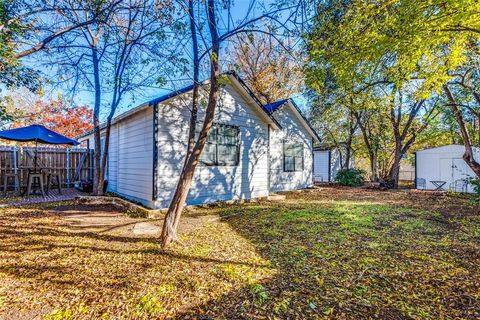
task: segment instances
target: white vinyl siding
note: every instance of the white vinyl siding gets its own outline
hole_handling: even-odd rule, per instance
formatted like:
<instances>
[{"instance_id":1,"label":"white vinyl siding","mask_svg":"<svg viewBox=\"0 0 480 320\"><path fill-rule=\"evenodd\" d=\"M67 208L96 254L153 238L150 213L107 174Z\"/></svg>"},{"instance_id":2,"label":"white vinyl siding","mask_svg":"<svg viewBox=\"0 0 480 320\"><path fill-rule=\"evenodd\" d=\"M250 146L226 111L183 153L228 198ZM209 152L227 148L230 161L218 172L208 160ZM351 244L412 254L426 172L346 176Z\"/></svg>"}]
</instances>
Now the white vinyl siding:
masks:
<instances>
[{"instance_id":1,"label":"white vinyl siding","mask_svg":"<svg viewBox=\"0 0 480 320\"><path fill-rule=\"evenodd\" d=\"M187 200L187 204L199 204L227 200L247 199L268 196L267 148L268 144L267 124L261 120L260 116L232 86L228 85L221 89L220 99L216 112L214 122L220 124L238 126L240 140L238 165L207 166L201 164L197 167ZM173 195L184 160L186 149L190 111L186 106L190 104L191 93L186 93L158 105L159 122L158 145L158 171L157 182L158 196L157 207L165 207L169 205L170 200ZM204 116L204 109L200 108L199 117L200 121Z\"/></svg>"},{"instance_id":2,"label":"white vinyl siding","mask_svg":"<svg viewBox=\"0 0 480 320\"><path fill-rule=\"evenodd\" d=\"M124 119L117 124L118 128L118 133L119 149L117 179L118 181L116 188L117 193L137 200L143 203L148 203L152 201L153 189L153 108L146 108Z\"/></svg>"},{"instance_id":3,"label":"white vinyl siding","mask_svg":"<svg viewBox=\"0 0 480 320\"><path fill-rule=\"evenodd\" d=\"M115 193L134 201L139 202L146 206L152 207L153 183L153 108L145 108L113 124L110 133L110 138L107 175L108 185L107 191ZM90 148L94 148L93 134L88 137Z\"/></svg>"},{"instance_id":4,"label":"white vinyl siding","mask_svg":"<svg viewBox=\"0 0 480 320\"><path fill-rule=\"evenodd\" d=\"M283 130L270 130L270 191L283 191L294 190L304 188L311 186L313 182L312 177L312 137L302 123L303 119L301 121L293 110L290 104L286 104L272 114L281 126ZM303 170L286 172L284 169L284 143L294 143L303 145Z\"/></svg>"}]
</instances>

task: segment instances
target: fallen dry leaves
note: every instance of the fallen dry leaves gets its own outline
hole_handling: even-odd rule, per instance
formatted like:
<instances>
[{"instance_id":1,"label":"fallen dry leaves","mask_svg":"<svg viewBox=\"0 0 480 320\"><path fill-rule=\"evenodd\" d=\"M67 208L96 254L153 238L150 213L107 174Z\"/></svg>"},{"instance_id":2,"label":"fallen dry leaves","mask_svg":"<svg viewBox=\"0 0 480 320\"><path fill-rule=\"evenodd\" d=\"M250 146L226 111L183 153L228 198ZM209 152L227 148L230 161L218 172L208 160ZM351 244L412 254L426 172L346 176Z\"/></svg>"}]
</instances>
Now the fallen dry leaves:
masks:
<instances>
[{"instance_id":1,"label":"fallen dry leaves","mask_svg":"<svg viewBox=\"0 0 480 320\"><path fill-rule=\"evenodd\" d=\"M9 208L0 210L0 319L135 319L198 318L241 319L370 318L391 319L480 318L480 215L477 206L467 198L422 193L384 192L343 188L325 188L311 192L289 193L286 201L220 206L194 210L185 215L182 242L174 245L166 252L162 252L155 237L136 237L131 231L135 223L143 220L119 215L116 208L97 206L81 206L71 203L25 209ZM110 225L72 224L72 214L98 215L98 221L110 220ZM224 219L211 219L220 214Z\"/></svg>"}]
</instances>

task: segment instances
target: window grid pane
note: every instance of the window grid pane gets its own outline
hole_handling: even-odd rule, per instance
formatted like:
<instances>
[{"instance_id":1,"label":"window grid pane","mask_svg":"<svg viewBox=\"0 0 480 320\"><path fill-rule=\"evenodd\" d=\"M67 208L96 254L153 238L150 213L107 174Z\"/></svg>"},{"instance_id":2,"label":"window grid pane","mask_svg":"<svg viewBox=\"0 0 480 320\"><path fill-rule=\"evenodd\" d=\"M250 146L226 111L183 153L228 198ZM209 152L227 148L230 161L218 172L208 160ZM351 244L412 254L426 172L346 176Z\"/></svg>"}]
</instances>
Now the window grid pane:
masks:
<instances>
[{"instance_id":1,"label":"window grid pane","mask_svg":"<svg viewBox=\"0 0 480 320\"><path fill-rule=\"evenodd\" d=\"M203 164L210 165L222 166L229 165L238 165L239 159L239 128L235 126L219 124L214 124L208 136L206 145L202 153L201 160ZM196 129L196 137L198 138L199 133L201 130L201 124L197 124Z\"/></svg>"},{"instance_id":2,"label":"window grid pane","mask_svg":"<svg viewBox=\"0 0 480 320\"><path fill-rule=\"evenodd\" d=\"M303 171L304 167L304 163L303 144L301 143L288 143L284 141L284 171L287 172L299 171Z\"/></svg>"}]
</instances>

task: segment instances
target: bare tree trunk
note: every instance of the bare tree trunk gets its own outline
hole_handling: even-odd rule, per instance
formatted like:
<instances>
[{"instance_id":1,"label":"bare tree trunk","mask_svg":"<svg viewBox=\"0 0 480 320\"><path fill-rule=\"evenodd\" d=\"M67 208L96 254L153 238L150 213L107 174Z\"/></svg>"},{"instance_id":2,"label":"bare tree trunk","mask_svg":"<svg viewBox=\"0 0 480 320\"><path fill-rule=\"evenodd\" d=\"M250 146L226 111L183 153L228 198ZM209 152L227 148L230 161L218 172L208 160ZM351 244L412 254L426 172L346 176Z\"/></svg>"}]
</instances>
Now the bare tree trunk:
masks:
<instances>
[{"instance_id":1,"label":"bare tree trunk","mask_svg":"<svg viewBox=\"0 0 480 320\"><path fill-rule=\"evenodd\" d=\"M164 221L161 238L161 244L163 249L173 241L177 239L176 231L181 216L196 167L199 162L200 156L206 143L209 131L212 127L219 93L219 85L218 80L220 75L220 71L218 62L219 50L219 41L215 16L215 7L214 0L207 0L207 15L212 44L212 51L210 59L210 89L204 122L198 140L194 146L191 154L186 162L179 178L178 184L166 215Z\"/></svg>"},{"instance_id":2,"label":"bare tree trunk","mask_svg":"<svg viewBox=\"0 0 480 320\"><path fill-rule=\"evenodd\" d=\"M396 143L395 146L394 157L392 163L390 167L387 176L389 181L390 180L393 184L393 188L398 188L399 182L399 178L401 159L403 155L402 152L402 147L401 142L396 139Z\"/></svg>"},{"instance_id":3,"label":"bare tree trunk","mask_svg":"<svg viewBox=\"0 0 480 320\"><path fill-rule=\"evenodd\" d=\"M188 10L190 25L192 39L193 59L193 82L192 101L192 105L190 121L188 143L187 147L187 151L184 165L186 165L191 154L195 143L195 131L197 122L198 110L199 81L199 59L198 46L197 33L194 13L193 0L189 0L188 6Z\"/></svg>"},{"instance_id":4,"label":"bare tree trunk","mask_svg":"<svg viewBox=\"0 0 480 320\"><path fill-rule=\"evenodd\" d=\"M349 114L349 130L347 139L345 144L346 144L345 164L341 167L348 170L350 167L351 160L353 151L352 148L353 137L356 131L358 126L358 122L354 116L352 111L350 111Z\"/></svg>"},{"instance_id":5,"label":"bare tree trunk","mask_svg":"<svg viewBox=\"0 0 480 320\"><path fill-rule=\"evenodd\" d=\"M354 112L354 116L356 117L358 124L362 133L362 136L369 156L369 160L371 173L371 177L370 177L372 182L377 182L378 180L378 173L376 153L374 149L374 147L371 143L366 125L365 123L362 123L361 116L358 112Z\"/></svg>"},{"instance_id":6,"label":"bare tree trunk","mask_svg":"<svg viewBox=\"0 0 480 320\"><path fill-rule=\"evenodd\" d=\"M110 139L111 125L111 121L110 117L107 121L105 129L104 145L103 148L101 155L101 163L98 186L97 195L102 195L104 194L104 190L105 176L108 158L109 145Z\"/></svg>"},{"instance_id":7,"label":"bare tree trunk","mask_svg":"<svg viewBox=\"0 0 480 320\"><path fill-rule=\"evenodd\" d=\"M400 133L401 118L402 118L401 106L398 107L397 115L395 112L395 108L393 98L392 100L392 104L390 108L390 122L392 126L395 143L394 153L393 158L392 164L389 170L387 175L388 183L392 183L392 188L398 188L399 178L400 165L402 154L402 145L403 141L402 136ZM404 133L409 129L405 128Z\"/></svg>"},{"instance_id":8,"label":"bare tree trunk","mask_svg":"<svg viewBox=\"0 0 480 320\"><path fill-rule=\"evenodd\" d=\"M93 195L99 195L98 191L101 173L100 174L101 162L101 154L100 123L99 116L100 112L101 96L101 88L100 77L99 62L97 49L94 45L92 48L92 59L93 65L95 94L94 111L93 119L94 125L94 144L95 148L94 157L94 167L93 190Z\"/></svg>"},{"instance_id":9,"label":"bare tree trunk","mask_svg":"<svg viewBox=\"0 0 480 320\"><path fill-rule=\"evenodd\" d=\"M387 174L387 180L393 183L393 188L398 188L399 182L399 177L401 161L402 157L406 154L415 141L417 135L427 128L428 122L431 118L434 109L433 108L424 115L424 124L419 128L415 129L412 125L425 101L421 100L413 104L408 114L408 116L401 131L402 121L402 111L401 106L398 106L396 114L395 111L394 101L392 101L389 118L393 131L395 143L395 146L393 158ZM410 137L407 141L407 139L410 133Z\"/></svg>"},{"instance_id":10,"label":"bare tree trunk","mask_svg":"<svg viewBox=\"0 0 480 320\"><path fill-rule=\"evenodd\" d=\"M344 163L342 163L342 169L348 169L350 168L351 156L351 152L352 136L349 136L346 141L345 144L345 156Z\"/></svg>"},{"instance_id":11,"label":"bare tree trunk","mask_svg":"<svg viewBox=\"0 0 480 320\"><path fill-rule=\"evenodd\" d=\"M444 85L443 89L449 101L450 107L455 116L455 117L460 128L460 132L462 137L465 149L463 157L464 160L469 166L476 175L478 177L480 177L480 165L474 158L473 150L470 137L466 126L465 122L454 97L447 85Z\"/></svg>"}]
</instances>

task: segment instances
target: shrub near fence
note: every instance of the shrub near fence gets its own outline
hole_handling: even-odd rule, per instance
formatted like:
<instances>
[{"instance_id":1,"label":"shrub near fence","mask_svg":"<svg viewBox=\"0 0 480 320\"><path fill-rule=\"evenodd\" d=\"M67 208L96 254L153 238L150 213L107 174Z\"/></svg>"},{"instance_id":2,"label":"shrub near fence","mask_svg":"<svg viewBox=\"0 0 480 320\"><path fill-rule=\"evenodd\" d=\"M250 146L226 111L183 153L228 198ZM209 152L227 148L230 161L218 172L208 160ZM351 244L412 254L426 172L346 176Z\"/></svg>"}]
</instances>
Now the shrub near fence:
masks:
<instances>
[{"instance_id":1,"label":"shrub near fence","mask_svg":"<svg viewBox=\"0 0 480 320\"><path fill-rule=\"evenodd\" d=\"M62 185L68 188L73 187L75 182L86 179L90 179L93 175L93 150L89 149L81 148L42 147L38 147L37 160L37 168L41 168L46 172L52 172L59 173ZM0 173L2 186L4 177L6 173L19 173L20 185L25 186L27 182L28 169L34 169L34 163L35 147L0 146Z\"/></svg>"}]
</instances>

